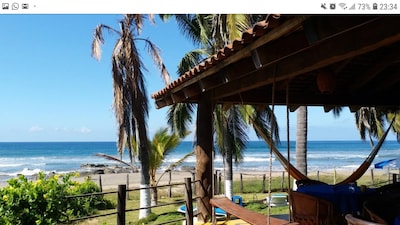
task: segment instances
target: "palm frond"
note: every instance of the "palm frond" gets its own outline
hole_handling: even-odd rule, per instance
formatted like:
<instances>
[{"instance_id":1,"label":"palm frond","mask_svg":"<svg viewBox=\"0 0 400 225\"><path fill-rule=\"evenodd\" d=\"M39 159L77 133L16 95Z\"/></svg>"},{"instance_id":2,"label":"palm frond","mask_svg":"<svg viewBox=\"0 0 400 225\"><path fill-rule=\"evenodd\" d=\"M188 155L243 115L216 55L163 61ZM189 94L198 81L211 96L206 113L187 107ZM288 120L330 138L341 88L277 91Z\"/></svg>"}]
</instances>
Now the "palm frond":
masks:
<instances>
[{"instance_id":1,"label":"palm frond","mask_svg":"<svg viewBox=\"0 0 400 225\"><path fill-rule=\"evenodd\" d=\"M167 168L160 176L158 180L156 186L158 183L165 174L170 171L173 170L180 165L188 158L191 156L193 156L195 153L194 149L193 151L192 151L188 153L176 162L172 164L170 164Z\"/></svg>"},{"instance_id":2,"label":"palm frond","mask_svg":"<svg viewBox=\"0 0 400 225\"><path fill-rule=\"evenodd\" d=\"M111 27L101 24L97 26L96 27L94 31L92 45L92 54L91 54L96 60L100 60L101 58L101 46L104 44L103 29L110 31L108 32L113 32L119 34L120 34L120 32Z\"/></svg>"},{"instance_id":3,"label":"palm frond","mask_svg":"<svg viewBox=\"0 0 400 225\"><path fill-rule=\"evenodd\" d=\"M172 132L177 133L180 137L184 137L185 136L190 132L189 130L189 126L192 122L193 118L192 117L194 110L195 105L191 104L178 103L171 106L169 108L167 112L167 116L168 120L167 122L169 126L172 130Z\"/></svg>"},{"instance_id":4,"label":"palm frond","mask_svg":"<svg viewBox=\"0 0 400 225\"><path fill-rule=\"evenodd\" d=\"M108 155L103 153L96 153L95 156L101 157L106 159L109 160L117 162L125 165L133 169L136 169L133 166L128 163L113 156Z\"/></svg>"},{"instance_id":5,"label":"palm frond","mask_svg":"<svg viewBox=\"0 0 400 225\"><path fill-rule=\"evenodd\" d=\"M177 73L179 76L184 74L185 72L190 70L200 63L204 58L209 56L208 52L204 49L196 49L186 53L181 60L178 65L178 68Z\"/></svg>"},{"instance_id":6,"label":"palm frond","mask_svg":"<svg viewBox=\"0 0 400 225\"><path fill-rule=\"evenodd\" d=\"M164 82L166 83L164 84L169 84L170 82L170 76L164 64L161 56L160 49L150 41L147 38L145 41L148 51L154 62L160 71Z\"/></svg>"},{"instance_id":7,"label":"palm frond","mask_svg":"<svg viewBox=\"0 0 400 225\"><path fill-rule=\"evenodd\" d=\"M231 41L236 39L241 38L242 33L246 30L250 28L251 24L251 20L250 19L249 14L228 14L226 19L227 27L227 32L229 35L229 40Z\"/></svg>"},{"instance_id":8,"label":"palm frond","mask_svg":"<svg viewBox=\"0 0 400 225\"><path fill-rule=\"evenodd\" d=\"M192 44L196 46L200 46L201 45L200 32L201 32L199 24L198 24L196 15L192 14L177 14L176 16L175 14L175 19L178 25L178 27L183 35L192 42Z\"/></svg>"},{"instance_id":9,"label":"palm frond","mask_svg":"<svg viewBox=\"0 0 400 225\"><path fill-rule=\"evenodd\" d=\"M279 133L279 127L275 116L271 109L267 106L262 110L254 110L254 115L249 119L254 120L254 123L264 132L262 133L266 135L270 138L273 139L275 143L279 143L280 142ZM259 134L256 129L256 133L257 137L262 138L260 134Z\"/></svg>"}]
</instances>

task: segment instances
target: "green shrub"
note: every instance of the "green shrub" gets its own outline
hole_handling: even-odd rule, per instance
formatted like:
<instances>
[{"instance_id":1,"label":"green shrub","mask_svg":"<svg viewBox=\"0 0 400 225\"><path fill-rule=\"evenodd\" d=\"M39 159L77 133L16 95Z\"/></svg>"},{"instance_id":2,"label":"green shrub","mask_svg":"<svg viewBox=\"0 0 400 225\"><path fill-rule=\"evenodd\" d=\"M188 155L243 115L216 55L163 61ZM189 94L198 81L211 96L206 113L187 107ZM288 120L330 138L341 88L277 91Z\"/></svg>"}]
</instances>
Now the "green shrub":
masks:
<instances>
[{"instance_id":1,"label":"green shrub","mask_svg":"<svg viewBox=\"0 0 400 225\"><path fill-rule=\"evenodd\" d=\"M30 181L22 175L17 178L11 179L8 182L9 185L0 190L0 224L11 225L47 225L56 224L68 221L70 218L85 216L94 212L98 207L102 209L114 205L104 199L102 195L90 196L91 197L66 198L66 196L99 192L99 188L94 182L86 180L83 184L71 180L71 174L67 174L61 179L56 175L47 179L44 173L40 173L37 181Z\"/></svg>"}]
</instances>

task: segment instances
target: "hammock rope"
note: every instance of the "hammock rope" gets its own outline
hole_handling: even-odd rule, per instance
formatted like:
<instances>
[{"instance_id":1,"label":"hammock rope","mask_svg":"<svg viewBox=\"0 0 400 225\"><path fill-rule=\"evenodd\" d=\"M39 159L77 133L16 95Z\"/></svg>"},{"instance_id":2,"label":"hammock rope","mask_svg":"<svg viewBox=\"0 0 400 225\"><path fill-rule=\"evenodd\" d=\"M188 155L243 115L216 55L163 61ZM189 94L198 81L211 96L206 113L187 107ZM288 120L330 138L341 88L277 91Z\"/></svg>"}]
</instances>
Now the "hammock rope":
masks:
<instances>
[{"instance_id":1,"label":"hammock rope","mask_svg":"<svg viewBox=\"0 0 400 225\"><path fill-rule=\"evenodd\" d=\"M356 171L352 173L349 177L342 181L338 183L338 185L342 184L346 184L354 182L358 180L368 169L372 163L374 159L378 153L386 138L386 137L390 130L393 125L395 118L393 118L393 119L383 136L382 136L377 144L378 145L375 145L373 149L369 155Z\"/></svg>"},{"instance_id":2,"label":"hammock rope","mask_svg":"<svg viewBox=\"0 0 400 225\"><path fill-rule=\"evenodd\" d=\"M372 150L368 157L364 161L351 175L344 180L335 185L346 184L351 183L356 181L367 171L371 164L374 159L381 148L392 126L395 119L393 119L386 131L377 144ZM266 135L262 131L259 126L255 123L253 123L254 128L258 131L260 135L269 146L285 169L294 179L299 180L312 180L303 174L292 165L279 151Z\"/></svg>"}]
</instances>

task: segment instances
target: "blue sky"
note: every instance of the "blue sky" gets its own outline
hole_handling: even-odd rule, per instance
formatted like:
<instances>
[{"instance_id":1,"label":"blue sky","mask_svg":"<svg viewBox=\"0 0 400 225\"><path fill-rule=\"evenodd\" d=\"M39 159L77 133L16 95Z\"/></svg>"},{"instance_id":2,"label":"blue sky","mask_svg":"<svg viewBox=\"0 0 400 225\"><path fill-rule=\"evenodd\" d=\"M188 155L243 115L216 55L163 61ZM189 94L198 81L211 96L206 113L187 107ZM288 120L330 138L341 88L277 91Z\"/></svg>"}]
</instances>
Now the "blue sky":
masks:
<instances>
[{"instance_id":1,"label":"blue sky","mask_svg":"<svg viewBox=\"0 0 400 225\"><path fill-rule=\"evenodd\" d=\"M91 45L93 30L100 23L106 24L118 28L118 22L122 15L0 15L0 25L2 32L0 39L0 142L15 141L113 141L117 138L112 103L113 96L110 59L111 53L116 37L105 33L105 44L103 48L103 55L100 63L91 57ZM188 51L193 48L192 44L181 35L174 20L164 23L158 20L155 25L146 24L141 37L149 38L161 49L163 59L170 73L173 80L177 78L176 69L180 58ZM335 118L332 113L324 113L321 107L309 107L309 140L360 140L355 125L353 116L346 108L339 118ZM150 99L150 94L162 89L164 85L158 72L144 49L141 54L147 69L146 78L147 87L151 107L148 126L150 138L155 130L166 125L166 108L155 110L154 100ZM286 113L284 107L277 107L276 111L281 129L281 140L286 139ZM290 118L291 139L294 140L295 135L296 113L291 113ZM254 133L249 138L255 139ZM391 135L390 140L395 136Z\"/></svg>"}]
</instances>

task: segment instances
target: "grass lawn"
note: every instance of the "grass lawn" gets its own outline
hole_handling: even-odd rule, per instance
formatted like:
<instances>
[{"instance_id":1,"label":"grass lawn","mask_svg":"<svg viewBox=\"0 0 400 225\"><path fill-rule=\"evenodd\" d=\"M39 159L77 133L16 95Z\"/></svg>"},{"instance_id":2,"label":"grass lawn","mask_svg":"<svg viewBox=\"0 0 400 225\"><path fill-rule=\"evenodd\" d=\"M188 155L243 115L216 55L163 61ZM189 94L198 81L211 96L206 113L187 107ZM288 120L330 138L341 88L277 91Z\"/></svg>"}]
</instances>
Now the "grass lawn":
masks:
<instances>
[{"instance_id":1,"label":"grass lawn","mask_svg":"<svg viewBox=\"0 0 400 225\"><path fill-rule=\"evenodd\" d=\"M126 224L158 224L177 219L184 219L184 214L177 212L178 207L184 203L180 203L184 198L182 189L173 191L173 195L172 198L167 197L167 188L159 188L159 205L170 204L165 206L153 208L152 210L152 214L147 221L138 221L138 211L131 211L126 213ZM240 193L240 181L234 181L234 191L235 195L240 195L243 199L244 206L249 209L267 215L269 209L263 201L268 195L268 193L261 193L263 182L259 179L245 179L243 182L243 193ZM111 215L73 223L77 225L117 225L117 215ZM139 191L129 192L129 199L126 206L126 210L137 208L139 207ZM281 192L281 177L273 177L271 184L271 192ZM271 215L284 214L289 214L289 206L284 206L280 207L271 207ZM372 180L370 174L367 174L357 181L358 185L363 185L372 186ZM378 175L374 177L374 183L378 185L387 181L387 175ZM319 175L321 181L332 184L333 176L328 174ZM110 194L104 196L116 203L117 201L117 194ZM345 175L336 175L334 179L338 182L346 177ZM99 211L98 214L105 214L117 211L114 209L112 210L107 210ZM283 187L286 189L288 185L287 180ZM168 224L182 224L182 221ZM316 176L310 174L310 177L316 179Z\"/></svg>"}]
</instances>

